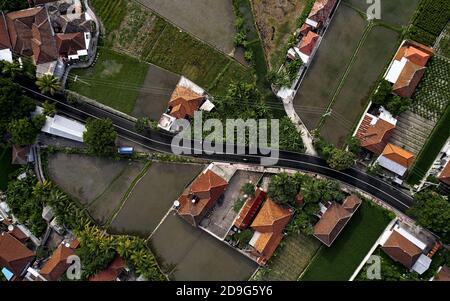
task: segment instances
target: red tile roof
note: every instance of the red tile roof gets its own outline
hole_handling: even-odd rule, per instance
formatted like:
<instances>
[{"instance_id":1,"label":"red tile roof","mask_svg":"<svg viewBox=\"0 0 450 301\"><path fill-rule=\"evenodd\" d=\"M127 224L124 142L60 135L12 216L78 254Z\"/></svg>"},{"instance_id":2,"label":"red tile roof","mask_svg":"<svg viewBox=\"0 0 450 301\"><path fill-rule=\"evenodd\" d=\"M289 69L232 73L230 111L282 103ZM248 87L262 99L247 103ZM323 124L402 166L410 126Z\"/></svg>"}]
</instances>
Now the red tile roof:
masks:
<instances>
[{"instance_id":1,"label":"red tile roof","mask_svg":"<svg viewBox=\"0 0 450 301\"><path fill-rule=\"evenodd\" d=\"M178 210L178 214L194 226L197 226L208 210L212 208L223 193L228 185L227 181L222 178L210 170L207 170L194 180L194 181L183 193L179 198L180 206Z\"/></svg>"},{"instance_id":2,"label":"red tile roof","mask_svg":"<svg viewBox=\"0 0 450 301\"><path fill-rule=\"evenodd\" d=\"M239 213L239 215L234 224L238 228L243 230L247 228L256 214L262 203L266 197L266 192L259 188L257 188L254 197L250 197L245 203L243 207Z\"/></svg>"},{"instance_id":3,"label":"red tile roof","mask_svg":"<svg viewBox=\"0 0 450 301\"><path fill-rule=\"evenodd\" d=\"M15 238L22 243L24 243L29 239L27 235L16 226L14 226L12 230L7 232Z\"/></svg>"},{"instance_id":4,"label":"red tile roof","mask_svg":"<svg viewBox=\"0 0 450 301\"><path fill-rule=\"evenodd\" d=\"M366 114L356 134L356 136L359 140L362 147L380 156L386 146L391 134L396 126L384 120L380 119L374 124L371 124L374 118L372 115Z\"/></svg>"},{"instance_id":5,"label":"red tile roof","mask_svg":"<svg viewBox=\"0 0 450 301\"><path fill-rule=\"evenodd\" d=\"M30 250L24 245L11 235L7 233L2 233L0 236L0 267L6 267L10 271L16 276L20 276L29 265L30 265L34 258L34 253Z\"/></svg>"},{"instance_id":6,"label":"red tile roof","mask_svg":"<svg viewBox=\"0 0 450 301\"><path fill-rule=\"evenodd\" d=\"M411 153L393 144L389 143L385 148L383 152L383 156L388 159L397 163L404 167L409 168L413 162L415 156Z\"/></svg>"},{"instance_id":7,"label":"red tile roof","mask_svg":"<svg viewBox=\"0 0 450 301\"><path fill-rule=\"evenodd\" d=\"M450 160L446 165L444 169L442 171L439 176L439 180L448 185L450 185Z\"/></svg>"},{"instance_id":8,"label":"red tile roof","mask_svg":"<svg viewBox=\"0 0 450 301\"><path fill-rule=\"evenodd\" d=\"M304 23L300 29L300 33L304 35L305 35L310 31L312 30L312 27L308 24Z\"/></svg>"},{"instance_id":9,"label":"red tile roof","mask_svg":"<svg viewBox=\"0 0 450 301\"><path fill-rule=\"evenodd\" d=\"M45 263L43 267L41 268L40 273L43 277L50 281L57 281L66 271L69 267L71 265L67 263L67 258L75 253L71 248L68 248L61 244L53 253L49 260Z\"/></svg>"},{"instance_id":10,"label":"red tile roof","mask_svg":"<svg viewBox=\"0 0 450 301\"><path fill-rule=\"evenodd\" d=\"M399 96L407 98L411 97L414 93L416 88L423 76L425 72L426 68L422 66L417 65L410 61L407 61L399 77L393 86L393 92Z\"/></svg>"},{"instance_id":11,"label":"red tile roof","mask_svg":"<svg viewBox=\"0 0 450 301\"><path fill-rule=\"evenodd\" d=\"M331 15L333 9L337 1L338 0L316 0L308 17L308 19L312 20L318 23L318 27L321 27L328 19Z\"/></svg>"},{"instance_id":12,"label":"red tile roof","mask_svg":"<svg viewBox=\"0 0 450 301\"><path fill-rule=\"evenodd\" d=\"M200 107L204 100L204 96L201 95L187 88L178 85L175 89L173 93L169 102L169 106L171 110L169 114L174 117L179 119L183 119L187 117L193 117L195 111L198 111Z\"/></svg>"},{"instance_id":13,"label":"red tile roof","mask_svg":"<svg viewBox=\"0 0 450 301\"><path fill-rule=\"evenodd\" d=\"M7 22L9 34L13 50L20 55L33 57L35 64L39 64L46 63L57 60L58 56L55 39L54 40L53 31L48 17L47 10L43 7L36 7L34 8L13 12L7 13Z\"/></svg>"},{"instance_id":14,"label":"red tile roof","mask_svg":"<svg viewBox=\"0 0 450 301\"><path fill-rule=\"evenodd\" d=\"M6 21L6 17L3 12L0 12L0 50L4 49L8 49L11 48L11 44Z\"/></svg>"},{"instance_id":15,"label":"red tile roof","mask_svg":"<svg viewBox=\"0 0 450 301\"><path fill-rule=\"evenodd\" d=\"M425 67L428 61L433 56L433 49L418 43L410 41L406 41L398 50L394 58L395 60L400 61L404 58L408 58L408 61L401 73L397 81L393 87L393 92L402 97L411 97L413 94L425 71Z\"/></svg>"},{"instance_id":16,"label":"red tile roof","mask_svg":"<svg viewBox=\"0 0 450 301\"><path fill-rule=\"evenodd\" d=\"M344 201L342 205L334 202L326 211L322 216L318 223L314 227L314 236L317 238L327 246L330 247L361 204L361 200L356 196L352 196L347 197Z\"/></svg>"},{"instance_id":17,"label":"red tile roof","mask_svg":"<svg viewBox=\"0 0 450 301\"><path fill-rule=\"evenodd\" d=\"M120 256L116 256L115 258L108 267L104 270L94 275L89 278L89 281L116 281L117 278L120 274L125 268L126 266L125 262Z\"/></svg>"},{"instance_id":18,"label":"red tile roof","mask_svg":"<svg viewBox=\"0 0 450 301\"><path fill-rule=\"evenodd\" d=\"M58 52L59 54L68 57L66 56L72 55L76 55L79 50L84 50L86 49L86 45L84 37L84 33L80 32L76 33L58 34L56 36L56 41Z\"/></svg>"},{"instance_id":19,"label":"red tile roof","mask_svg":"<svg viewBox=\"0 0 450 301\"><path fill-rule=\"evenodd\" d=\"M260 235L254 246L255 250L253 255L258 256L257 262L263 266L271 257L281 241L283 237L283 231L285 227L289 222L293 214L291 209L284 208L268 198L251 225L254 230L260 233Z\"/></svg>"},{"instance_id":20,"label":"red tile roof","mask_svg":"<svg viewBox=\"0 0 450 301\"><path fill-rule=\"evenodd\" d=\"M395 261L399 262L409 269L413 266L422 253L422 250L406 238L396 231L394 230L388 239L382 247L382 250L388 255Z\"/></svg>"},{"instance_id":21,"label":"red tile roof","mask_svg":"<svg viewBox=\"0 0 450 301\"><path fill-rule=\"evenodd\" d=\"M311 31L301 40L299 47L299 51L304 54L308 56L310 56L312 53L319 39L319 35Z\"/></svg>"}]
</instances>

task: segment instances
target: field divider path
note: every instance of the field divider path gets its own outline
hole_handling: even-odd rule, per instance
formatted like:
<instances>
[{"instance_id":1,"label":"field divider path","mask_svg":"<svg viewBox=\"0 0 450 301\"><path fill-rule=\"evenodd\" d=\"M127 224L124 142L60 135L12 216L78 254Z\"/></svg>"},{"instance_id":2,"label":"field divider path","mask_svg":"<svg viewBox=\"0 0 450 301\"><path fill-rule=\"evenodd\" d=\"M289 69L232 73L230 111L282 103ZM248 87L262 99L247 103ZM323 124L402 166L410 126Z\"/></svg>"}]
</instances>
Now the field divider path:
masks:
<instances>
[{"instance_id":1,"label":"field divider path","mask_svg":"<svg viewBox=\"0 0 450 301\"><path fill-rule=\"evenodd\" d=\"M107 229L109 228L111 224L123 208L125 206L126 202L134 189L145 175L146 175L151 166L152 162L153 161L148 161L142 170L133 181L126 192L123 196L119 205L114 211L111 215L111 216L106 222L104 227Z\"/></svg>"},{"instance_id":2,"label":"field divider path","mask_svg":"<svg viewBox=\"0 0 450 301\"><path fill-rule=\"evenodd\" d=\"M367 38L372 29L375 25L371 20L366 27L362 36L358 43L358 45L352 56L340 81L338 86L335 91L327 107L325 112L329 112L332 108L335 103L336 99L339 95L354 64ZM317 128L319 131L325 122L326 116L323 116L319 122Z\"/></svg>"}]
</instances>

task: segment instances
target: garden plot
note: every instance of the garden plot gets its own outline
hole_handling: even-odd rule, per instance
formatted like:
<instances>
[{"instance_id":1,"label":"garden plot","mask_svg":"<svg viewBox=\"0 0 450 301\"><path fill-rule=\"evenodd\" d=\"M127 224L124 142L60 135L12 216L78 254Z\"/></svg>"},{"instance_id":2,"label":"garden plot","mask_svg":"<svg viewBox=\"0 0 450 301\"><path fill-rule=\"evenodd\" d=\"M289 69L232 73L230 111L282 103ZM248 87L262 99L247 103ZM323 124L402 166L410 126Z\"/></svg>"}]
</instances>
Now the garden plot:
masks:
<instances>
[{"instance_id":1,"label":"garden plot","mask_svg":"<svg viewBox=\"0 0 450 301\"><path fill-rule=\"evenodd\" d=\"M234 48L233 41L235 33L234 24L235 19L230 0L193 0L189 1L181 0L139 0L144 6L148 7L179 27L206 42L214 46L227 54L231 54Z\"/></svg>"},{"instance_id":2,"label":"garden plot","mask_svg":"<svg viewBox=\"0 0 450 301\"><path fill-rule=\"evenodd\" d=\"M164 273L168 274L170 280L187 281L247 281L257 268L257 264L225 243L220 241L204 231L193 227L173 212L171 212L150 238L149 245Z\"/></svg>"},{"instance_id":3,"label":"garden plot","mask_svg":"<svg viewBox=\"0 0 450 301\"><path fill-rule=\"evenodd\" d=\"M413 102L412 111L417 114L429 120L437 122L449 104L450 102L450 60L443 57L434 56L428 65L424 76L421 81L413 97Z\"/></svg>"},{"instance_id":4,"label":"garden plot","mask_svg":"<svg viewBox=\"0 0 450 301\"><path fill-rule=\"evenodd\" d=\"M354 126L359 120L362 113L367 105L369 96L377 82L380 75L389 62L396 48L398 37L398 33L385 27L375 26L371 30L359 51L341 89L335 99L332 107L333 111L330 117L327 117L325 122L321 129L322 136L329 142L339 147L344 145L347 137L352 134Z\"/></svg>"},{"instance_id":5,"label":"garden plot","mask_svg":"<svg viewBox=\"0 0 450 301\"><path fill-rule=\"evenodd\" d=\"M268 266L260 269L255 275L253 279L260 281L296 281L307 266L313 257L317 252L321 244L315 237L310 236L306 236L303 234L294 234L294 233L283 239L283 246L277 250L277 256L275 256L269 261Z\"/></svg>"},{"instance_id":6,"label":"garden plot","mask_svg":"<svg viewBox=\"0 0 450 301\"><path fill-rule=\"evenodd\" d=\"M308 0L289 0L285 1L273 0L251 0L256 22L262 41L268 62L271 69L280 67L286 55L286 47L289 37L297 29L297 20L301 15Z\"/></svg>"},{"instance_id":7,"label":"garden plot","mask_svg":"<svg viewBox=\"0 0 450 301\"><path fill-rule=\"evenodd\" d=\"M124 161L117 161L106 159L75 154L55 153L57 154L50 154L48 158L48 170L50 178L54 182L64 191L79 201L85 206L101 195L111 184L128 166L128 162ZM119 194L118 198L122 197Z\"/></svg>"},{"instance_id":8,"label":"garden plot","mask_svg":"<svg viewBox=\"0 0 450 301\"><path fill-rule=\"evenodd\" d=\"M137 118L146 117L152 120L158 120L167 109L171 94L172 94L180 78L180 76L150 64L149 69L138 97L132 115Z\"/></svg>"},{"instance_id":9,"label":"garden plot","mask_svg":"<svg viewBox=\"0 0 450 301\"><path fill-rule=\"evenodd\" d=\"M305 77L294 100L296 111L309 130L316 128L332 98L349 63L352 56L356 49L366 27L367 23L354 9L341 5L338 9L334 18L323 40Z\"/></svg>"},{"instance_id":10,"label":"garden plot","mask_svg":"<svg viewBox=\"0 0 450 301\"><path fill-rule=\"evenodd\" d=\"M182 192L186 185L190 183L201 171L204 167L203 165L193 164L167 163L161 162L153 162L147 172L137 184L126 199L122 207L110 225L110 232L120 234L135 234L145 238L150 235L173 204Z\"/></svg>"}]
</instances>

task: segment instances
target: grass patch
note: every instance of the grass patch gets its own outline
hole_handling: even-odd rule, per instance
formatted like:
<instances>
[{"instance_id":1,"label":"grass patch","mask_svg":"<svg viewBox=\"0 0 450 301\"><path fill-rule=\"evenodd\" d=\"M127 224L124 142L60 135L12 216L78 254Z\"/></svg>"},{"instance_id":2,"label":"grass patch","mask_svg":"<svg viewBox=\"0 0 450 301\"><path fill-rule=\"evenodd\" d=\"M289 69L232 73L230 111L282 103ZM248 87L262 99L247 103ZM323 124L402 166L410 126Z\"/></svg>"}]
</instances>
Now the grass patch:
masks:
<instances>
[{"instance_id":1,"label":"grass patch","mask_svg":"<svg viewBox=\"0 0 450 301\"><path fill-rule=\"evenodd\" d=\"M442 148L446 142L450 134L450 106L447 106L445 112L435 127L429 138L427 142L419 154L413 166L409 172L407 179L407 182L412 185L418 184L425 175L433 163Z\"/></svg>"},{"instance_id":2,"label":"grass patch","mask_svg":"<svg viewBox=\"0 0 450 301\"><path fill-rule=\"evenodd\" d=\"M296 281L316 253L320 246L320 242L315 238L311 236L306 236L303 234L291 234L282 241L280 248L272 258L267 266L259 270L254 276L253 280L264 281Z\"/></svg>"},{"instance_id":3,"label":"grass patch","mask_svg":"<svg viewBox=\"0 0 450 301\"><path fill-rule=\"evenodd\" d=\"M7 187L9 175L10 174L15 170L18 169L12 165L11 162L11 148L0 148L0 191L5 191Z\"/></svg>"},{"instance_id":4,"label":"grass patch","mask_svg":"<svg viewBox=\"0 0 450 301\"><path fill-rule=\"evenodd\" d=\"M363 201L362 205L352 218L340 235L331 247L322 247L315 258L301 278L302 281L312 281L316 280L327 281L347 281L351 276L391 220L384 209L375 205L369 201Z\"/></svg>"},{"instance_id":5,"label":"grass patch","mask_svg":"<svg viewBox=\"0 0 450 301\"><path fill-rule=\"evenodd\" d=\"M145 63L133 58L106 48L100 48L98 60L94 66L87 69L79 69L72 71L71 75L68 82L68 89L76 92L127 114L131 114L134 108L141 87L145 79L149 66ZM74 80L77 75L77 81Z\"/></svg>"}]
</instances>

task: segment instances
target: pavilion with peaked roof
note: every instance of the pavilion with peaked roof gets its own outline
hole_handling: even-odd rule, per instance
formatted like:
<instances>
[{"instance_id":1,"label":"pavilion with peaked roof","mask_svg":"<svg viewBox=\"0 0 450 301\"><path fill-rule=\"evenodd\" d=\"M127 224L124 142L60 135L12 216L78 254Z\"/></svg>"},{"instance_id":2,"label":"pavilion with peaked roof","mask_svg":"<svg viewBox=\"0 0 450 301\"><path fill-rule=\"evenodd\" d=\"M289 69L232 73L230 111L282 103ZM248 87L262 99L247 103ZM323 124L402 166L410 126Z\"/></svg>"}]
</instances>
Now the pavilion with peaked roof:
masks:
<instances>
[{"instance_id":1,"label":"pavilion with peaked roof","mask_svg":"<svg viewBox=\"0 0 450 301\"><path fill-rule=\"evenodd\" d=\"M196 227L200 224L200 222L209 210L213 208L216 203L223 194L228 185L227 181L208 168L197 177L178 199L179 204L178 213L180 216L192 225Z\"/></svg>"},{"instance_id":2,"label":"pavilion with peaked roof","mask_svg":"<svg viewBox=\"0 0 450 301\"><path fill-rule=\"evenodd\" d=\"M283 237L283 230L289 222L293 214L293 210L289 208L285 208L279 205L269 198L265 202L252 223L251 228L255 231L253 236L249 243L252 248L251 254L257 257L257 263L261 265L266 264L273 254L281 241Z\"/></svg>"}]
</instances>

